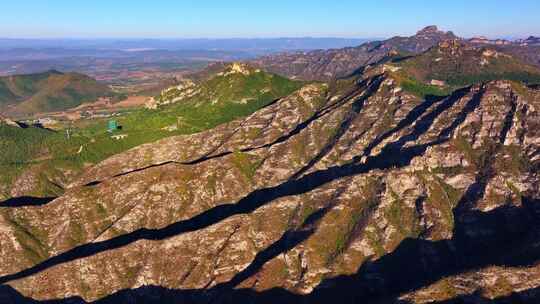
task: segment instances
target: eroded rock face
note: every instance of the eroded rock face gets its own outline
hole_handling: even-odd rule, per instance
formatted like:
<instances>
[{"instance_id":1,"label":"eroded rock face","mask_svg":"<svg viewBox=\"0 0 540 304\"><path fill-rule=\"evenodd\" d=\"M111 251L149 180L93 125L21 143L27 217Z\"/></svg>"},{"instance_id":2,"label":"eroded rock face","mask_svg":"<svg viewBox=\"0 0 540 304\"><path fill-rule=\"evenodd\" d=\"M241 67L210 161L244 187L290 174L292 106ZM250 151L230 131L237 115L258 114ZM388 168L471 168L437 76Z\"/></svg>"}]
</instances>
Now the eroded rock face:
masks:
<instances>
[{"instance_id":1,"label":"eroded rock face","mask_svg":"<svg viewBox=\"0 0 540 304\"><path fill-rule=\"evenodd\" d=\"M349 47L340 49L318 50L308 52L286 53L266 56L255 59L251 63L271 72L296 79L328 81L349 76L369 66L377 63L389 55L396 56L401 52L408 55L413 54L420 54L429 49L438 46L440 42L447 47L463 44L468 47L484 47L489 46L491 53L484 60L482 65L486 65L495 56L512 56L527 64L540 67L540 47L539 38L535 37L520 41L490 40L480 38L466 39L458 37L451 31L446 32L440 30L435 26L429 26L408 37L394 37L380 41L368 42L356 47ZM448 40L454 43L448 44ZM449 48L450 52L454 48Z\"/></svg>"},{"instance_id":2,"label":"eroded rock face","mask_svg":"<svg viewBox=\"0 0 540 304\"><path fill-rule=\"evenodd\" d=\"M39 300L71 298L75 301L105 299L121 302L170 297L180 303L215 301L219 302L294 302L317 303L329 298L342 303L407 300L413 302L440 301L486 288L485 297L494 298L506 295L491 287L497 284L495 277L504 277L513 291L539 287L537 280L520 281L520 277L536 278L539 267L530 267L538 251L538 166L540 146L540 93L510 82L497 81L460 90L446 98L423 100L395 86L397 82L385 73L374 70L361 79L346 80L339 90L322 84L309 85L246 118L196 135L173 137L135 148L90 168L57 199L43 206L0 209L0 282L12 287L25 296ZM462 289L460 283L475 277L474 286Z\"/></svg>"},{"instance_id":3,"label":"eroded rock face","mask_svg":"<svg viewBox=\"0 0 540 304\"><path fill-rule=\"evenodd\" d=\"M309 80L330 80L348 76L352 74L360 68L377 62L389 54L395 55L399 51L410 53L420 53L427 50L442 41L457 38L452 32L447 32L439 31L437 27L433 26L429 26L417 32L417 34L410 37L395 37L385 40L365 43L357 47L350 47L341 49L325 50L318 50L309 52L295 53L289 53L267 56L254 60L252 63L261 67L271 72L294 78Z\"/></svg>"}]
</instances>

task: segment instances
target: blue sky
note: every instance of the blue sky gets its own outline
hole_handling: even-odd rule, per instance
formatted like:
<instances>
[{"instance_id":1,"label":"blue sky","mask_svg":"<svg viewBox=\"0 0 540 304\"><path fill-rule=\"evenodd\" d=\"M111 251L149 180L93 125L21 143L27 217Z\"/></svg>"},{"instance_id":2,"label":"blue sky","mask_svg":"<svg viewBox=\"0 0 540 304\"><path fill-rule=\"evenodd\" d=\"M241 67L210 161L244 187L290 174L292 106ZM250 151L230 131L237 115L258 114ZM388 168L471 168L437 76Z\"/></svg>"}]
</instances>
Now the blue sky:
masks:
<instances>
[{"instance_id":1,"label":"blue sky","mask_svg":"<svg viewBox=\"0 0 540 304\"><path fill-rule=\"evenodd\" d=\"M349 0L137 0L10 0L3 3L0 13L0 37L17 38L57 38L61 37L80 38L180 38L271 37L333 36L344 37L383 37L412 34L425 25L435 24L446 30L453 30L456 34L467 37L478 35L493 37L520 37L528 35L540 35L540 0L534 0L422 0L379 0L375 1Z\"/></svg>"}]
</instances>

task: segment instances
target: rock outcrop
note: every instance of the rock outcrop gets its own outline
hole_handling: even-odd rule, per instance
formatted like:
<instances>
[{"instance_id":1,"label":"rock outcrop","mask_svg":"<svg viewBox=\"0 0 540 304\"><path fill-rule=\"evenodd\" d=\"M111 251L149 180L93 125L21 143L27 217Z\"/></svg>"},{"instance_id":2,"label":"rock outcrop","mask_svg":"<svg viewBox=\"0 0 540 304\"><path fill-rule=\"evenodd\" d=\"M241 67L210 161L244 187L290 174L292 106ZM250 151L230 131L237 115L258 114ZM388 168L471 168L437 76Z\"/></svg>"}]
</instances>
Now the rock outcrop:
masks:
<instances>
[{"instance_id":1,"label":"rock outcrop","mask_svg":"<svg viewBox=\"0 0 540 304\"><path fill-rule=\"evenodd\" d=\"M243 119L197 134L167 138L112 157L91 168L69 186L63 195L43 205L0 209L0 284L5 284L5 299L63 300L70 303L99 300L112 303L166 301L174 303L326 303L331 300L341 303L408 301L414 303L449 300L483 290L483 298L492 299L508 296L508 292L539 288L537 260L540 240L540 196L538 178L540 155L540 92L513 82L495 81L463 88L446 97L422 99L398 86L398 80L380 68L367 69L362 76L341 80L332 85L311 84ZM437 29L427 28L418 35L432 36Z\"/></svg>"},{"instance_id":2,"label":"rock outcrop","mask_svg":"<svg viewBox=\"0 0 540 304\"><path fill-rule=\"evenodd\" d=\"M409 37L395 37L382 41L368 42L357 47L329 50L320 50L308 52L272 55L254 60L252 63L269 71L289 77L307 80L326 80L326 81L348 76L364 66L376 63L388 55L396 52L415 53L421 53L443 41L458 38L451 32L447 32L439 31L437 27L433 26L429 26L419 31L416 35Z\"/></svg>"},{"instance_id":3,"label":"rock outcrop","mask_svg":"<svg viewBox=\"0 0 540 304\"><path fill-rule=\"evenodd\" d=\"M490 40L486 38L479 38L465 39L458 37L451 31L445 32L440 30L435 26L428 26L410 37L395 37L381 41L368 42L356 47L295 53L288 53L266 56L252 61L253 64L271 72L297 79L329 81L349 76L369 66L377 63L389 55L394 56L401 53L405 56L420 54L444 41L455 41L472 47L489 46L502 53L510 55L528 64L540 67L540 46L538 38L532 37L524 40L510 41L500 39L496 40Z\"/></svg>"}]
</instances>

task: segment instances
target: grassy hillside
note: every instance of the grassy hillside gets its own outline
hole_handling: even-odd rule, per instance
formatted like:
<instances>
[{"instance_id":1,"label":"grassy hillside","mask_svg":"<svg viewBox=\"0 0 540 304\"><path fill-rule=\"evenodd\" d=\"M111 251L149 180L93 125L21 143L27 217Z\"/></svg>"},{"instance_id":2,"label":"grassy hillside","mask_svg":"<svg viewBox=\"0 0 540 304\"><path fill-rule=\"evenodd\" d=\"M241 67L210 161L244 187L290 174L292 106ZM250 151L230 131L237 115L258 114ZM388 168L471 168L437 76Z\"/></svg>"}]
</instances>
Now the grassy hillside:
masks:
<instances>
[{"instance_id":1,"label":"grassy hillside","mask_svg":"<svg viewBox=\"0 0 540 304\"><path fill-rule=\"evenodd\" d=\"M0 183L9 184L23 171L40 162L47 162L47 168L64 167L74 171L141 144L158 140L165 137L182 134L188 134L212 128L218 125L252 113L279 98L288 95L300 87L303 83L261 72L248 75L219 75L201 84L201 93L180 102L167 105L161 105L156 109L141 109L116 118L122 128L115 133L128 135L125 139L117 140L111 138L111 134L107 132L107 119L99 119L90 121L82 120L68 127L72 130L70 140L67 139L65 131L53 132L37 128L22 129L14 127L2 126L0 137L1 149L9 152L0 157Z\"/></svg>"},{"instance_id":2,"label":"grassy hillside","mask_svg":"<svg viewBox=\"0 0 540 304\"><path fill-rule=\"evenodd\" d=\"M47 71L49 72L35 74L0 77L0 108L8 106L12 106L9 111L21 115L64 110L75 107L85 102L90 102L104 96L114 96L109 87L96 81L88 76L76 73L62 73L55 71Z\"/></svg>"},{"instance_id":3,"label":"grassy hillside","mask_svg":"<svg viewBox=\"0 0 540 304\"><path fill-rule=\"evenodd\" d=\"M54 75L62 74L56 71L48 71L48 72L33 74L0 77L0 105L5 104L15 104L22 100L30 97L35 94L40 90L42 81Z\"/></svg>"},{"instance_id":4,"label":"grassy hillside","mask_svg":"<svg viewBox=\"0 0 540 304\"><path fill-rule=\"evenodd\" d=\"M53 132L45 129L30 127L26 129L6 125L0 123L0 152L0 163L9 164L23 163L39 155L40 151L43 147L43 144L47 137L51 135Z\"/></svg>"},{"instance_id":5,"label":"grassy hillside","mask_svg":"<svg viewBox=\"0 0 540 304\"><path fill-rule=\"evenodd\" d=\"M0 197L8 195L1 193L12 180L39 157L42 153L46 153L44 150L46 140L53 132L43 129L31 127L24 129L7 125L0 122L0 184Z\"/></svg>"},{"instance_id":6,"label":"grassy hillside","mask_svg":"<svg viewBox=\"0 0 540 304\"><path fill-rule=\"evenodd\" d=\"M128 119L128 124L131 119L139 124L133 124L136 129L148 129L173 125L179 128L194 132L206 129L236 118L250 114L278 98L288 95L301 87L303 83L251 68L245 65L233 64L201 84L186 85L164 91L157 99L160 106L159 111L141 111Z\"/></svg>"}]
</instances>

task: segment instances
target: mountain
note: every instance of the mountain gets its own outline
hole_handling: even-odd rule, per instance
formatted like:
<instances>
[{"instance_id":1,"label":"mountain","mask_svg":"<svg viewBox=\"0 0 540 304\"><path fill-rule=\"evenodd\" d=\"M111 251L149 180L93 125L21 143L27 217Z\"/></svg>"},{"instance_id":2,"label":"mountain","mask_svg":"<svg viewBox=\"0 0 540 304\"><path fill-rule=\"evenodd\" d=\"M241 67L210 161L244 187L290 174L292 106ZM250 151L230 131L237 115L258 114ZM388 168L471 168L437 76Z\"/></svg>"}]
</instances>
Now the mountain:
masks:
<instances>
[{"instance_id":1,"label":"mountain","mask_svg":"<svg viewBox=\"0 0 540 304\"><path fill-rule=\"evenodd\" d=\"M533 45L540 46L540 37L530 36L526 39L518 41L518 43L522 44L523 45Z\"/></svg>"},{"instance_id":2,"label":"mountain","mask_svg":"<svg viewBox=\"0 0 540 304\"><path fill-rule=\"evenodd\" d=\"M467 41L474 46L479 46L488 45L492 48L499 52L505 53L510 55L528 64L540 67L540 46L539 39L531 35L529 38L521 40L513 41L504 40L500 39L495 40L483 39L471 39Z\"/></svg>"},{"instance_id":3,"label":"mountain","mask_svg":"<svg viewBox=\"0 0 540 304\"><path fill-rule=\"evenodd\" d=\"M284 37L282 38L232 38L210 39L201 38L187 39L12 39L0 38L0 55L4 50L9 51L17 50L22 51L28 50L41 51L41 56L52 55L65 52L72 56L89 56L91 51L98 56L103 56L108 53L112 53L118 56L121 51L148 50L191 51L208 52L212 51L229 52L245 52L251 55L290 50L304 50L334 48L339 48L358 45L370 39L346 38L302 37ZM15 57L21 54L14 53Z\"/></svg>"},{"instance_id":4,"label":"mountain","mask_svg":"<svg viewBox=\"0 0 540 304\"><path fill-rule=\"evenodd\" d=\"M0 128L0 144L4 153L0 153L0 200L21 195L41 197L55 194L67 185L69 180L81 172L84 168L97 163L115 154L123 152L139 145L153 142L163 138L181 134L200 132L251 114L300 88L303 83L261 71L239 63L221 65L221 69L205 71L207 79L196 82L185 81L180 85L169 88L148 105L149 109L135 109L113 118L120 127L112 134L108 131L106 121L101 118L78 121L69 123L69 129L56 132L33 127L21 129L13 127L18 123L0 117L0 122L4 121L11 127ZM121 136L122 140L115 140L114 135ZM57 128L62 128L61 121Z\"/></svg>"},{"instance_id":5,"label":"mountain","mask_svg":"<svg viewBox=\"0 0 540 304\"><path fill-rule=\"evenodd\" d=\"M363 66L375 63L388 55L388 53L397 51L405 53L419 53L425 51L440 42L446 40L458 38L451 32L447 32L439 31L436 26L429 26L419 31L416 35L409 37L395 37L382 41L368 42L356 47L352 47L340 49L320 50L298 53L287 53L275 55L271 55L254 60L253 64L257 65L271 72L283 75L288 77L306 80L329 80L350 75L359 68Z\"/></svg>"},{"instance_id":6,"label":"mountain","mask_svg":"<svg viewBox=\"0 0 540 304\"><path fill-rule=\"evenodd\" d=\"M140 129L139 126L147 126L147 122L163 128L174 129L183 129L187 128L193 131L204 130L235 119L239 117L248 115L280 98L288 95L302 86L301 82L288 79L284 77L265 72L242 63L221 64L219 69L210 68L205 72L201 72L207 75L196 82L189 80L182 81L179 85L168 88L146 106L155 111L145 112L143 116L138 116L132 123L134 128ZM129 128L129 121L125 126Z\"/></svg>"},{"instance_id":7,"label":"mountain","mask_svg":"<svg viewBox=\"0 0 540 304\"><path fill-rule=\"evenodd\" d=\"M467 85L440 96L420 94L403 85L402 73L421 82L448 70L438 67L438 56L469 64L484 57L482 53L443 41L423 54L372 65L352 76L329 83L311 82L245 116L198 133L173 136L139 146L82 169L84 173L64 184L63 194L48 198L24 197L24 178L19 184L19 195L0 203L0 301L39 304L48 299L61 303L445 303L501 301L536 303L539 293L540 198L538 183L540 140L540 90L515 81L491 80ZM206 101L219 106L221 93L236 98L223 104L238 104L237 90L252 92L244 81L241 89L225 83L262 73L248 66L232 65L208 81L224 82ZM207 103L193 102L182 86L175 94L175 102L149 110L164 115L165 111L186 104L194 109ZM499 61L513 68L513 59L492 54L486 66ZM483 68L467 67L457 71L475 73ZM194 83L195 92L205 87Z\"/></svg>"},{"instance_id":8,"label":"mountain","mask_svg":"<svg viewBox=\"0 0 540 304\"><path fill-rule=\"evenodd\" d=\"M540 68L522 62L512 56L489 47L482 47L472 46L460 40L448 40L442 42L425 52L415 56L400 57L387 67L393 67L402 77L441 87L449 87L456 88L493 80L511 80L531 84L540 84Z\"/></svg>"},{"instance_id":9,"label":"mountain","mask_svg":"<svg viewBox=\"0 0 540 304\"><path fill-rule=\"evenodd\" d=\"M0 77L0 108L9 113L20 115L24 115L45 112L60 111L75 107L85 102L95 101L100 97L113 96L112 92L108 86L99 83L87 76L75 73L63 73L52 70L44 73Z\"/></svg>"},{"instance_id":10,"label":"mountain","mask_svg":"<svg viewBox=\"0 0 540 304\"><path fill-rule=\"evenodd\" d=\"M218 70L209 67L211 76L201 83L196 84L192 81L187 80L179 85L164 90L156 100L157 105L181 102L182 104L193 102L199 105L204 104L222 105L228 102L249 103L261 98L269 100L269 97L276 98L290 92L300 86L295 82L285 78L265 72L242 63L234 63L221 66Z\"/></svg>"},{"instance_id":11,"label":"mountain","mask_svg":"<svg viewBox=\"0 0 540 304\"><path fill-rule=\"evenodd\" d=\"M530 65L540 66L540 46L536 37L532 36L527 39L515 41L510 41L501 39L491 40L484 37L477 37L469 39L459 38L451 32L440 31L436 26L428 26L421 30L415 35L410 37L395 37L381 41L367 42L357 47L351 47L339 49L319 50L308 52L275 54L259 58L252 63L271 72L297 79L327 81L348 76L360 69L378 62L388 56L397 53L404 55L413 55L422 53L444 41L453 40L458 40L462 43L474 47L482 47L489 46L496 51L507 54Z\"/></svg>"}]
</instances>

